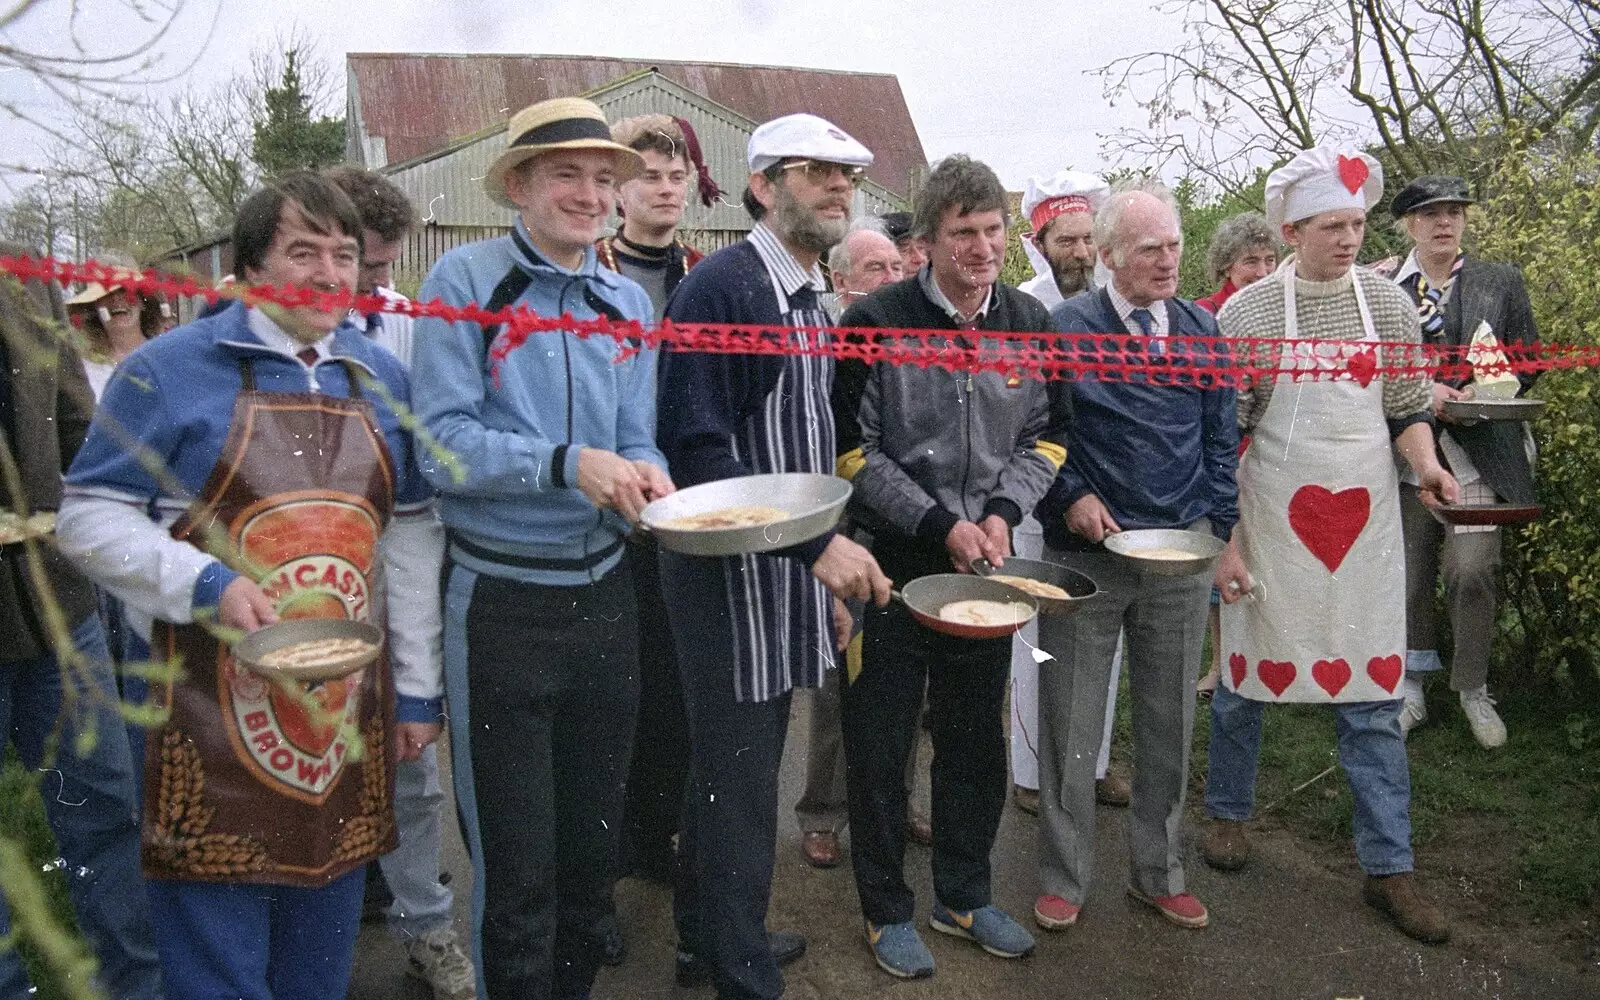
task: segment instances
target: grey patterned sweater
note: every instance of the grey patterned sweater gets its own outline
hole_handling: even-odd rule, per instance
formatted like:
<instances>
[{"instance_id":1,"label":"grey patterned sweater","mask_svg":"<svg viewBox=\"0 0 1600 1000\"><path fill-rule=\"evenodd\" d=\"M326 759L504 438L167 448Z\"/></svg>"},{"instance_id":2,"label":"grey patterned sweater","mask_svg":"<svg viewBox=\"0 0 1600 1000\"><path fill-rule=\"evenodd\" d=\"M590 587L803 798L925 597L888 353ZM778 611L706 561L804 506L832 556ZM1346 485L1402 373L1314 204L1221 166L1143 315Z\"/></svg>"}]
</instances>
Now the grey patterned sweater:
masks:
<instances>
[{"instance_id":1,"label":"grey patterned sweater","mask_svg":"<svg viewBox=\"0 0 1600 1000\"><path fill-rule=\"evenodd\" d=\"M1420 357L1421 332L1416 309L1408 295L1395 284L1358 266L1342 277L1328 282L1313 282L1294 276L1300 337L1308 339L1358 339L1364 334L1351 282L1359 279L1381 344L1378 352L1380 365L1415 364ZM1279 338L1285 336L1284 282L1293 272L1285 269L1235 293L1216 316L1223 336L1246 338ZM1380 375L1384 412L1394 436L1412 423L1431 421L1432 381L1425 374L1414 377ZM1265 413L1275 384L1271 379L1241 385L1237 394L1240 431L1251 431ZM1235 355L1240 364L1269 365L1272 348L1261 345L1241 345Z\"/></svg>"}]
</instances>

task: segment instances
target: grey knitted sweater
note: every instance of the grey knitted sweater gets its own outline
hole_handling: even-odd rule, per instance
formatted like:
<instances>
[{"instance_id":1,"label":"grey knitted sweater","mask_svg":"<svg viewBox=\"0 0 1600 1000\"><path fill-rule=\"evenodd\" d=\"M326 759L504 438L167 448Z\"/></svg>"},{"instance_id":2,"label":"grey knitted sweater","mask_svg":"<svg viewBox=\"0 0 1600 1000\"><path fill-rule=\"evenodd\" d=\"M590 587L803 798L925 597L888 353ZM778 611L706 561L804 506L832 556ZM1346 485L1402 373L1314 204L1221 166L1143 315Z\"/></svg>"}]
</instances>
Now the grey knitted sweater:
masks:
<instances>
[{"instance_id":1,"label":"grey knitted sweater","mask_svg":"<svg viewBox=\"0 0 1600 1000\"><path fill-rule=\"evenodd\" d=\"M1378 353L1380 365L1417 364L1420 357L1421 332L1416 308L1407 294L1390 281L1358 267L1330 282L1313 282L1294 276L1300 338L1359 340L1364 333L1352 286L1353 274L1361 284L1381 346ZM1223 336L1249 338L1280 338L1285 335L1284 282L1293 271L1280 271L1233 294L1216 317ZM1388 421L1409 423L1431 411L1432 381L1425 375L1414 377L1380 375L1384 412ZM1241 386L1237 394L1239 427L1247 433L1265 414L1275 384L1271 379ZM1260 345L1241 346L1236 356L1240 364L1269 365L1272 348Z\"/></svg>"}]
</instances>

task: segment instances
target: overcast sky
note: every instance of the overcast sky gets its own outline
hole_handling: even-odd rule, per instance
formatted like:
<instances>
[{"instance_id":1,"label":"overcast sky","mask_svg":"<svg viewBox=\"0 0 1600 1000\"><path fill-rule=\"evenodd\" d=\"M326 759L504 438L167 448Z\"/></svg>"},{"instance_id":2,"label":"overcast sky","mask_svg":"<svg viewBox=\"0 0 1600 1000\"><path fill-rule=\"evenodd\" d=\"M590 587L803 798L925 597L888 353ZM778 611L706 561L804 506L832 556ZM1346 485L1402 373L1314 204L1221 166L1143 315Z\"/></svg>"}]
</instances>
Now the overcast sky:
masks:
<instances>
[{"instance_id":1,"label":"overcast sky","mask_svg":"<svg viewBox=\"0 0 1600 1000\"><path fill-rule=\"evenodd\" d=\"M687 3L629 0L448 0L321 0L224 0L213 32L214 0L187 0L188 8L163 50L162 67L169 74L194 65L164 91L189 83L203 88L247 67L249 51L296 25L309 35L342 77L346 51L550 53L754 63L896 73L929 158L962 151L990 162L1011 189L1020 189L1026 177L1071 166L1096 170L1106 165L1100 136L1118 127L1142 125L1143 114L1126 99L1111 107L1091 70L1117 56L1175 46L1181 36L1180 20L1142 0L1007 0L997 3L888 0L691 0ZM11 40L60 50L70 43L65 23L70 0L46 0L10 32ZM120 10L128 0L80 0L79 38L91 49L110 38L131 37L134 27ZM29 99L41 113L49 113L50 101L14 72L0 82L0 96ZM18 157L32 144L14 123L0 122L0 141Z\"/></svg>"}]
</instances>

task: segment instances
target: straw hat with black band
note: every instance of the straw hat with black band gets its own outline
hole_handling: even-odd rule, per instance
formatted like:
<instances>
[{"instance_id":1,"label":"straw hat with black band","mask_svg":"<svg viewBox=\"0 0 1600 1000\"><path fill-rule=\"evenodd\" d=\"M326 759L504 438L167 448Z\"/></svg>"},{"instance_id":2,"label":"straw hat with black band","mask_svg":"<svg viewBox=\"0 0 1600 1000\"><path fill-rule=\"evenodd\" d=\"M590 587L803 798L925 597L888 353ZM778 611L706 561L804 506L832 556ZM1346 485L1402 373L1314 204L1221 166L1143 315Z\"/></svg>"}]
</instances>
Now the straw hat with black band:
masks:
<instances>
[{"instance_id":1,"label":"straw hat with black band","mask_svg":"<svg viewBox=\"0 0 1600 1000\"><path fill-rule=\"evenodd\" d=\"M508 197L505 187L505 174L534 157L552 151L571 149L593 149L614 152L618 184L636 177L644 168L643 158L635 151L612 140L610 127L602 111L592 102L579 98L557 98L531 105L512 117L507 127L508 147L492 164L484 179L484 188L487 196L496 203L514 210L519 207Z\"/></svg>"}]
</instances>

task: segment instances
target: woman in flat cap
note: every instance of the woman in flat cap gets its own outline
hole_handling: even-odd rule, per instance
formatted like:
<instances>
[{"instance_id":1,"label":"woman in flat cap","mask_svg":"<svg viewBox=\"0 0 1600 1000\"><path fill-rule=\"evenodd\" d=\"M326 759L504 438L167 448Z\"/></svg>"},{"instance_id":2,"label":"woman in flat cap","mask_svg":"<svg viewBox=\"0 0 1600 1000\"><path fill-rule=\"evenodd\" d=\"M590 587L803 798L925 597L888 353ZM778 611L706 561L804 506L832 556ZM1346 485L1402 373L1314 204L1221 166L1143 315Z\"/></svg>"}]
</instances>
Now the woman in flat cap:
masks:
<instances>
[{"instance_id":1,"label":"woman in flat cap","mask_svg":"<svg viewBox=\"0 0 1600 1000\"><path fill-rule=\"evenodd\" d=\"M1442 573L1453 644L1449 687L1457 694L1475 739L1487 749L1502 746L1507 734L1485 685L1496 621L1500 536L1497 526L1445 525L1422 506L1414 478L1402 471L1402 516L1407 568L1407 648L1402 727L1408 732L1428 717L1422 682L1425 673L1443 669L1437 642L1436 583ZM1515 266L1479 260L1464 253L1462 245L1471 198L1464 178L1426 175L1410 182L1393 199L1390 210L1415 247L1394 278L1416 303L1425 343L1455 348L1474 347L1490 357L1503 345L1526 349L1537 344L1537 332L1522 274ZM1484 370L1469 379L1435 381L1432 408L1440 426L1438 437L1443 460L1462 487L1462 504L1535 503L1531 436L1525 424L1488 421L1464 426L1444 412L1443 403L1473 394L1507 397L1525 393L1537 378L1533 372L1516 376Z\"/></svg>"}]
</instances>

